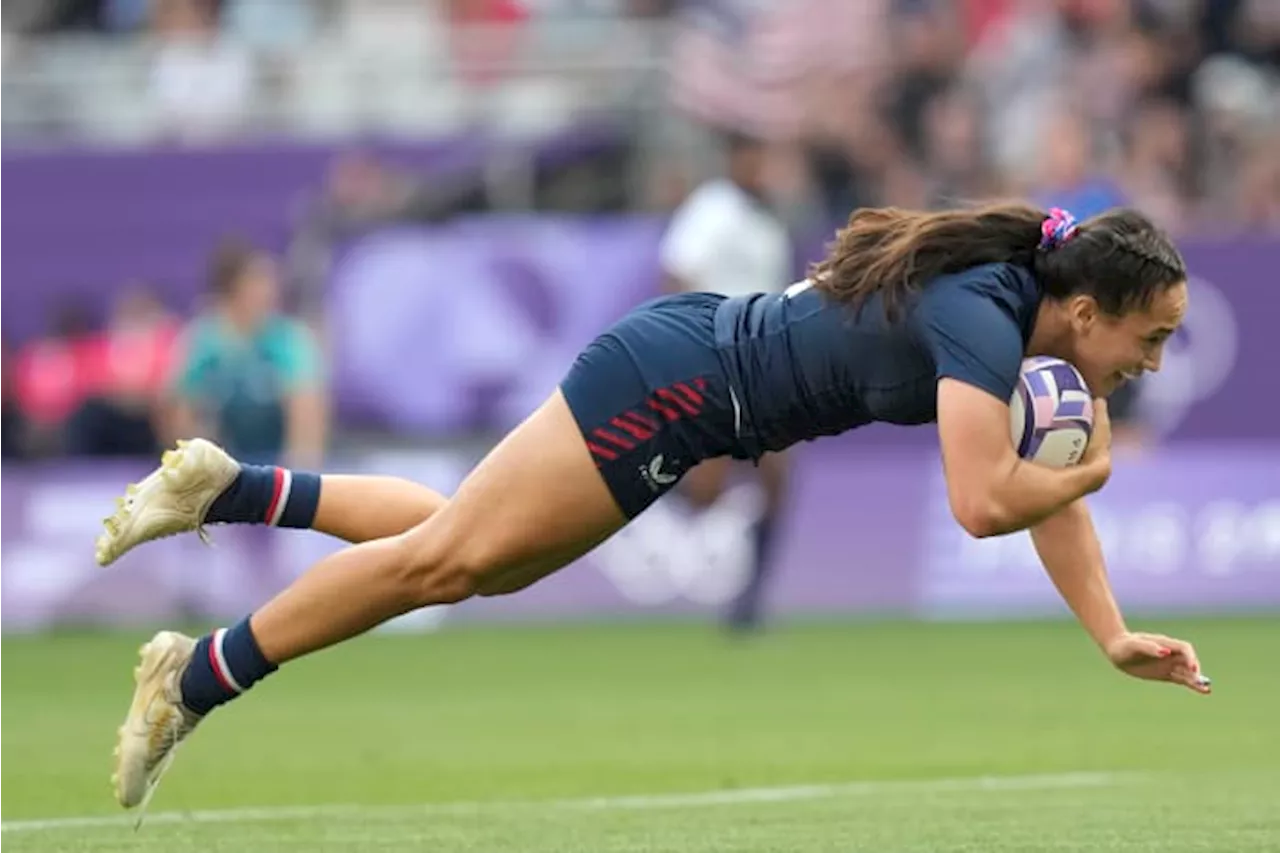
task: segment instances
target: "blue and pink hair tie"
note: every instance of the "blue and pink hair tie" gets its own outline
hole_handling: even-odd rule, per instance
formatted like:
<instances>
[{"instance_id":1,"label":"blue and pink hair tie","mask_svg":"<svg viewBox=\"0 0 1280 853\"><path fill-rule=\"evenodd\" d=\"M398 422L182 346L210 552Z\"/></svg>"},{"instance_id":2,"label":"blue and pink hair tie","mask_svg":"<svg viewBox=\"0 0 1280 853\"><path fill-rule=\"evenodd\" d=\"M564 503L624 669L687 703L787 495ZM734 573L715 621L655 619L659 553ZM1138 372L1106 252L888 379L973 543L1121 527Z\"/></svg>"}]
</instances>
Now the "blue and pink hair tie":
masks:
<instances>
[{"instance_id":1,"label":"blue and pink hair tie","mask_svg":"<svg viewBox=\"0 0 1280 853\"><path fill-rule=\"evenodd\" d=\"M1069 240L1078 230L1076 219L1069 212L1057 207L1050 209L1049 216L1041 224L1041 239L1038 247L1047 250L1057 248Z\"/></svg>"}]
</instances>

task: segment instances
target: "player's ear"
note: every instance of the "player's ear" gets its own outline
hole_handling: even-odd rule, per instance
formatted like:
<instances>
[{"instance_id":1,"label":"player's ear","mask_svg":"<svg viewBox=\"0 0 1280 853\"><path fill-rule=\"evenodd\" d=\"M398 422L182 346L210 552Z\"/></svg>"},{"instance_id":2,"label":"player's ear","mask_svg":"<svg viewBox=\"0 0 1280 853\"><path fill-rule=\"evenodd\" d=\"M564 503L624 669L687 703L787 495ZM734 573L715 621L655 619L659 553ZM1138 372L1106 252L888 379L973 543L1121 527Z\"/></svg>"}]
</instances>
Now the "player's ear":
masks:
<instances>
[{"instance_id":1,"label":"player's ear","mask_svg":"<svg viewBox=\"0 0 1280 853\"><path fill-rule=\"evenodd\" d=\"M1066 306L1068 318L1074 332L1078 335L1083 335L1093 328L1100 318L1100 307L1097 301L1091 294L1075 294L1068 298Z\"/></svg>"}]
</instances>

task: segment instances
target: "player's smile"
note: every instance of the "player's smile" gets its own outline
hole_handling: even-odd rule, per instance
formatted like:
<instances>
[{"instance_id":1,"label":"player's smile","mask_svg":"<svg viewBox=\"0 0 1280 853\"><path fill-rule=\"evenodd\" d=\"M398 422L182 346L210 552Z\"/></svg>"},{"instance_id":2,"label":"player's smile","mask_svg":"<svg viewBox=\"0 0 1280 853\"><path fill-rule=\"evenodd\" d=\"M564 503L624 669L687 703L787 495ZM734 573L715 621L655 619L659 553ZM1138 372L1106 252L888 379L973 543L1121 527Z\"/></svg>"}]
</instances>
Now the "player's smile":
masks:
<instances>
[{"instance_id":1,"label":"player's smile","mask_svg":"<svg viewBox=\"0 0 1280 853\"><path fill-rule=\"evenodd\" d=\"M1094 393L1104 397L1111 394L1125 383L1139 378L1145 373L1158 371L1162 365L1164 345L1180 326L1188 306L1187 285L1180 283L1155 295L1147 307L1130 311L1119 318L1096 314L1090 322L1084 322L1073 347L1075 359Z\"/></svg>"}]
</instances>

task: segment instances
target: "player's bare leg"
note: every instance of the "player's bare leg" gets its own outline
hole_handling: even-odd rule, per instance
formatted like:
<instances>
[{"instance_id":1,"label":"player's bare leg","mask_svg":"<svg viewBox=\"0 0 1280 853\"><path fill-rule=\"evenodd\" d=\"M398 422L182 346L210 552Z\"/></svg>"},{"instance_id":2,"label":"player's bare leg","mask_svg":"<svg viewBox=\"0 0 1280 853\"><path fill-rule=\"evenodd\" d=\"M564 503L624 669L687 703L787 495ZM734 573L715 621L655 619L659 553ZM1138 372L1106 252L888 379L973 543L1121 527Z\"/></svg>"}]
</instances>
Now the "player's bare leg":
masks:
<instances>
[{"instance_id":1,"label":"player's bare leg","mask_svg":"<svg viewBox=\"0 0 1280 853\"><path fill-rule=\"evenodd\" d=\"M323 475L321 479L319 502L310 529L334 536L351 543L359 543L404 533L426 520L448 501L446 496L418 483L391 476L337 475Z\"/></svg>"},{"instance_id":2,"label":"player's bare leg","mask_svg":"<svg viewBox=\"0 0 1280 853\"><path fill-rule=\"evenodd\" d=\"M625 524L625 519L596 468L567 405L559 391L485 458L447 503L428 520L407 533L348 548L325 559L255 614L250 622L263 654L276 665L355 636L393 617L424 606L454 602L503 587L519 577L543 577L583 554Z\"/></svg>"},{"instance_id":3,"label":"player's bare leg","mask_svg":"<svg viewBox=\"0 0 1280 853\"><path fill-rule=\"evenodd\" d=\"M100 565L109 565L142 543L194 530L206 538L205 525L224 523L272 524L285 527L310 528L355 543L402 533L427 519L448 498L420 484L400 478L383 476L331 475L320 476L268 466L243 466L211 441L194 438L165 453L160 467L139 483L129 486L112 516L104 520L104 532L97 540L96 555Z\"/></svg>"},{"instance_id":4,"label":"player's bare leg","mask_svg":"<svg viewBox=\"0 0 1280 853\"><path fill-rule=\"evenodd\" d=\"M135 806L149 795L176 746L211 708L230 700L287 661L353 637L393 617L421 607L519 590L581 556L618 530L626 521L594 464L566 402L558 392L489 454L447 503L411 531L349 547L323 560L253 615L231 629L214 632L191 648L177 635L164 631L145 647L134 703L121 731L116 781L117 797L124 806Z\"/></svg>"}]
</instances>

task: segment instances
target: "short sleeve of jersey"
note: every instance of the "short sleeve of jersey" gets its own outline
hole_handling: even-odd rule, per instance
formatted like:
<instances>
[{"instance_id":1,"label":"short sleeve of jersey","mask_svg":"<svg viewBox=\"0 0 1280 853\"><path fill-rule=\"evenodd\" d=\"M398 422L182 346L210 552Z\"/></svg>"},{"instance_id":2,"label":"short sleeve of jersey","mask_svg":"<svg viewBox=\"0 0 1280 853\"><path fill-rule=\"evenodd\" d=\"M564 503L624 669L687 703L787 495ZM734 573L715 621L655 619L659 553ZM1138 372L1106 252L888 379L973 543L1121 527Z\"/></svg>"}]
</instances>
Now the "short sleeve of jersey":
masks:
<instances>
[{"instance_id":1,"label":"short sleeve of jersey","mask_svg":"<svg viewBox=\"0 0 1280 853\"><path fill-rule=\"evenodd\" d=\"M696 290L703 286L699 284L715 261L717 236L726 219L722 195L713 185L696 190L676 211L662 239L660 250L660 259L664 271L681 279Z\"/></svg>"},{"instance_id":2,"label":"short sleeve of jersey","mask_svg":"<svg viewBox=\"0 0 1280 853\"><path fill-rule=\"evenodd\" d=\"M926 288L916 309L916 318L923 337L936 363L938 380L949 377L983 389L1007 404L1018 380L1024 347L1019 327L997 302L981 293L962 287L940 287L935 291Z\"/></svg>"}]
</instances>

